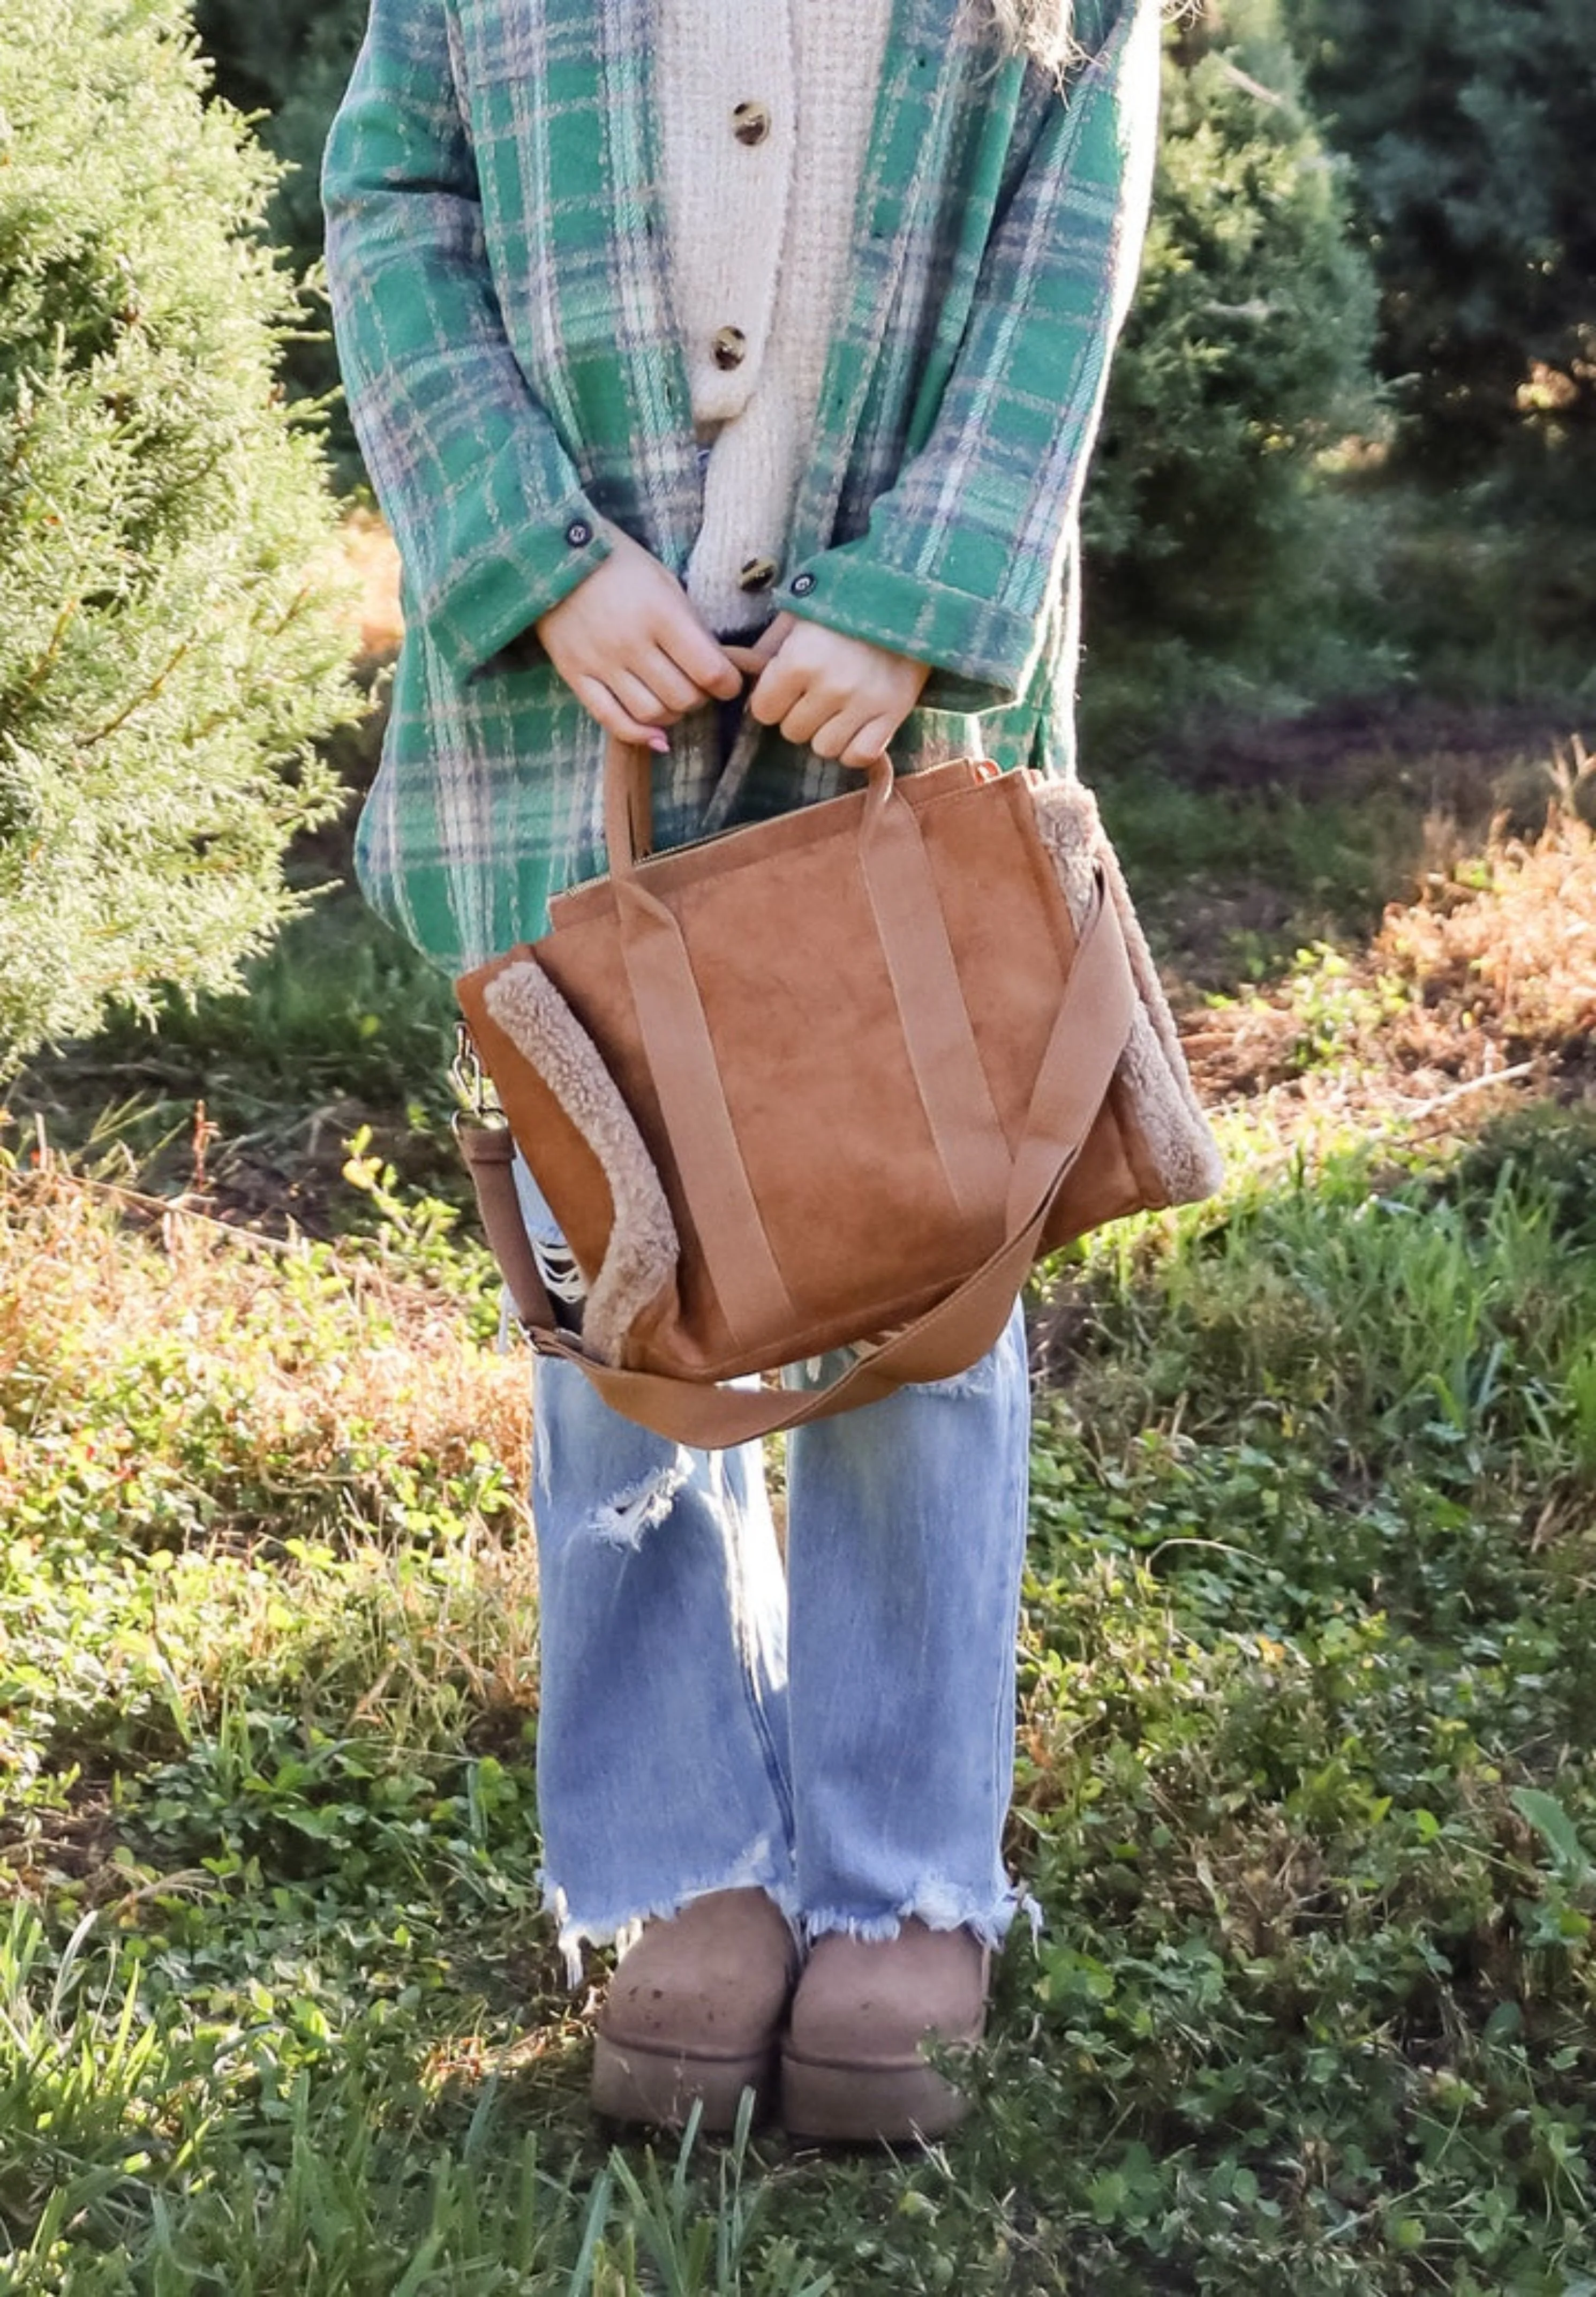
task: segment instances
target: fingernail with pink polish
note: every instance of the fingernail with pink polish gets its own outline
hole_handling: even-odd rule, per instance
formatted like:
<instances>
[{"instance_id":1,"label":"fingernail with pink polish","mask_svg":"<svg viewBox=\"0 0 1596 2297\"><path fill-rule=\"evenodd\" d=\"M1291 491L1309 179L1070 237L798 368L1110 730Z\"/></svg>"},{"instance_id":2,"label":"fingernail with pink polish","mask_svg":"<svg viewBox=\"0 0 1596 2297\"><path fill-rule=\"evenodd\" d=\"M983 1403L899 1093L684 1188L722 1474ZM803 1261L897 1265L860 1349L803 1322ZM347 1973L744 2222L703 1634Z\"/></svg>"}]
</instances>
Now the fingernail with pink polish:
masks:
<instances>
[{"instance_id":1,"label":"fingernail with pink polish","mask_svg":"<svg viewBox=\"0 0 1596 2297\"><path fill-rule=\"evenodd\" d=\"M667 755L670 753L670 744L668 737L662 732L655 732L649 737L648 747L657 754Z\"/></svg>"}]
</instances>

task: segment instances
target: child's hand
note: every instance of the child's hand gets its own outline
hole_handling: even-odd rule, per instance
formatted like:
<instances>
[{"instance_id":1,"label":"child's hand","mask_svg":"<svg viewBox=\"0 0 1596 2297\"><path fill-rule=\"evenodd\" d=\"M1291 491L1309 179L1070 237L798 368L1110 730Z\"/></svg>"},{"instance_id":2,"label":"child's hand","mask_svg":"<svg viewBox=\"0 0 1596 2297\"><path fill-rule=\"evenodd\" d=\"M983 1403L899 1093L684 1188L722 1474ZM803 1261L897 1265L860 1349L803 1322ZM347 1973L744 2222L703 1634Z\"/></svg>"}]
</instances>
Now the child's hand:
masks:
<instances>
[{"instance_id":1,"label":"child's hand","mask_svg":"<svg viewBox=\"0 0 1596 2297\"><path fill-rule=\"evenodd\" d=\"M777 619L753 652L763 664L748 705L755 718L767 726L778 725L786 739L848 766L862 768L883 754L917 701L929 675L929 666L786 613Z\"/></svg>"},{"instance_id":2,"label":"child's hand","mask_svg":"<svg viewBox=\"0 0 1596 2297\"><path fill-rule=\"evenodd\" d=\"M647 550L617 529L610 529L613 554L535 626L556 671L601 726L621 739L663 752L670 748L662 729L712 697L733 700L741 690L740 672L701 622L679 584Z\"/></svg>"}]
</instances>

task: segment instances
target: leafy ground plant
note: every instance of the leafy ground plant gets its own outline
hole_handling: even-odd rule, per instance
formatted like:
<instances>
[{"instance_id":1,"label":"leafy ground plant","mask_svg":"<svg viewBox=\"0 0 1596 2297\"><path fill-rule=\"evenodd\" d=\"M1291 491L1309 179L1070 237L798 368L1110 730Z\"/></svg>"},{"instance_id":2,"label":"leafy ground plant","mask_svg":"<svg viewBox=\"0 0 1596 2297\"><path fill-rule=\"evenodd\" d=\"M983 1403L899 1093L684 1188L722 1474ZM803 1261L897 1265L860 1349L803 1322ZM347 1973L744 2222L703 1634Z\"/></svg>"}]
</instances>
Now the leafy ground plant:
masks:
<instances>
[{"instance_id":1,"label":"leafy ground plant","mask_svg":"<svg viewBox=\"0 0 1596 2297\"><path fill-rule=\"evenodd\" d=\"M1010 1949L971 2130L944 2149L894 2161L786 2156L774 2139L613 2154L588 2127L581 2092L584 1997L565 1993L538 1908L532 1574L509 1463L523 1438L519 1368L475 1358L438 1290L319 1247L265 1254L196 1223L185 1243L130 1234L94 1191L12 1174L3 1243L4 1855L12 1904L0 1986L0 2218L17 2290L276 2292L1072 2291L1575 2293L1591 2285L1596 1807L1592 1478L1596 1129L1555 1110L1494 1132L1460 1161L1342 1159L1085 1263L1059 1391L1040 1421L1016 1851L1046 1921Z\"/></svg>"}]
</instances>

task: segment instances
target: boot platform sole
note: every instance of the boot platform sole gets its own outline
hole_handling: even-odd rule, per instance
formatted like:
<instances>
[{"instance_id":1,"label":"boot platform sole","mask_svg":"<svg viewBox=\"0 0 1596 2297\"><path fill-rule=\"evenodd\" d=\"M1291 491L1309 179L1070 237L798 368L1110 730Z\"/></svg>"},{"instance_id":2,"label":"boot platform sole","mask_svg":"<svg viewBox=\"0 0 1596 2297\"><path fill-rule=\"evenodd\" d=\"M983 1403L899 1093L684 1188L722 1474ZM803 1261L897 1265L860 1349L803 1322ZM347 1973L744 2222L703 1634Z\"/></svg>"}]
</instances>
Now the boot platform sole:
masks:
<instances>
[{"instance_id":1,"label":"boot platform sole","mask_svg":"<svg viewBox=\"0 0 1596 2297\"><path fill-rule=\"evenodd\" d=\"M775 2054L771 2051L737 2058L712 2058L618 2041L600 2034L596 2037L591 2087L591 2101L596 2112L616 2121L672 2129L684 2128L695 2104L702 2106L701 2127L710 2133L725 2133L734 2129L745 2088L755 2091L756 2119L774 2095Z\"/></svg>"},{"instance_id":2,"label":"boot platform sole","mask_svg":"<svg viewBox=\"0 0 1596 2297\"><path fill-rule=\"evenodd\" d=\"M946 2079L924 2061L876 2067L828 2063L782 2054L781 2120L789 2136L808 2142L844 2144L901 2143L935 2139L950 2132L964 2120L969 2102Z\"/></svg>"}]
</instances>

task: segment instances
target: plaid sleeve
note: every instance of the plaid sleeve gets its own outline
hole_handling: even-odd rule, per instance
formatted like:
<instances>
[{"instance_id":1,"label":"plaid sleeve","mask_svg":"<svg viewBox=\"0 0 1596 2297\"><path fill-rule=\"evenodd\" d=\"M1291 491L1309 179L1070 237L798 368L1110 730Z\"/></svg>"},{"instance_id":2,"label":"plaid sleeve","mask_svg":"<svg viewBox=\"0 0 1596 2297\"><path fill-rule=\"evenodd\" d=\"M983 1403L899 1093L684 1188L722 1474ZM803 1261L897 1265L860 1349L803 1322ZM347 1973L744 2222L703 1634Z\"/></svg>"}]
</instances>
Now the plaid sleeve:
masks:
<instances>
[{"instance_id":1,"label":"plaid sleeve","mask_svg":"<svg viewBox=\"0 0 1596 2297\"><path fill-rule=\"evenodd\" d=\"M970 320L928 440L872 507L865 535L818 555L792 576L780 601L797 613L934 665L926 698L943 709L989 709L1013 701L1027 688L1048 625L1047 605L1070 545L1102 409L1112 350L1129 306L1139 265L1156 147L1160 43L1158 0L1126 0L1107 36L1065 91L1051 93L1019 183L986 250Z\"/></svg>"},{"instance_id":2,"label":"plaid sleeve","mask_svg":"<svg viewBox=\"0 0 1596 2297\"><path fill-rule=\"evenodd\" d=\"M594 571L612 547L544 408L531 391L506 335L488 263L474 159L457 97L444 0L374 0L366 37L326 144L322 184L334 334L352 419L377 498L397 539L406 570L407 601L452 679L461 686Z\"/></svg>"}]
</instances>

